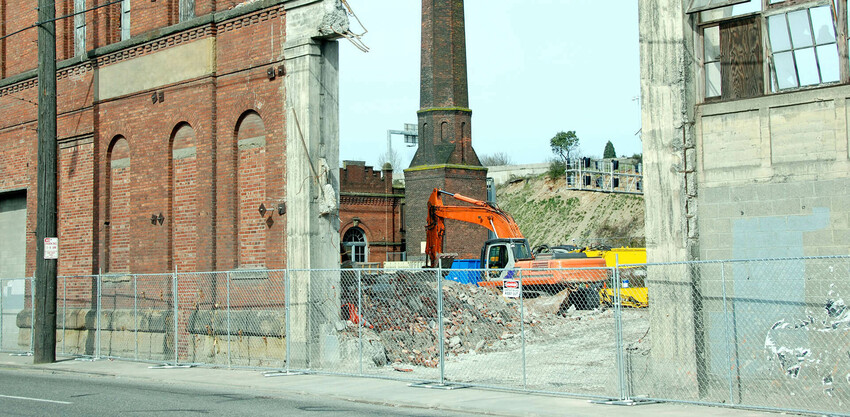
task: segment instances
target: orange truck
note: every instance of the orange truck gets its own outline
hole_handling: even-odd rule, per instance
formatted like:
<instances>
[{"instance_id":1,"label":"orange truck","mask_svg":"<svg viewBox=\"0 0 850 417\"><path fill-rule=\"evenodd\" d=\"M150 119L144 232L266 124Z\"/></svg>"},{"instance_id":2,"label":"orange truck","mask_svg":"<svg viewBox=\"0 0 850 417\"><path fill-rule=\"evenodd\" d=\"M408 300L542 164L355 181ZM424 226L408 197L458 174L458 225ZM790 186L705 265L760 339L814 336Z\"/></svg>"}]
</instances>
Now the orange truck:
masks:
<instances>
[{"instance_id":1,"label":"orange truck","mask_svg":"<svg viewBox=\"0 0 850 417\"><path fill-rule=\"evenodd\" d=\"M584 253L563 254L549 259L535 259L526 240L511 215L491 203L434 188L428 200L426 235L426 254L428 266L433 267L437 265L438 254L442 252L446 232L445 219L451 219L480 225L494 232L497 238L486 241L481 249L480 267L485 273L478 285L483 287L502 288L504 280L521 280L523 296L532 297L544 294L556 294L569 289L562 308L573 304L579 309L592 309L599 305L599 291L608 277L605 260L601 258L590 258ZM467 203L467 205L448 205L443 202L443 196Z\"/></svg>"}]
</instances>

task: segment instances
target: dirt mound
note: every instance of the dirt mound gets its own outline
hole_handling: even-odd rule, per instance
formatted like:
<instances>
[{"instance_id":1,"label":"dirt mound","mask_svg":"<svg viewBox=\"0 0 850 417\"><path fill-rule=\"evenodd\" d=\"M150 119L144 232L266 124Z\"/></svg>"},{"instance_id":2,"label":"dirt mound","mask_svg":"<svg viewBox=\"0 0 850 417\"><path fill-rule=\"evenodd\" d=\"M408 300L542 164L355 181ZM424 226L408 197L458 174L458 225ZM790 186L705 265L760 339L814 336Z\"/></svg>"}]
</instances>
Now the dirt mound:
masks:
<instances>
[{"instance_id":1,"label":"dirt mound","mask_svg":"<svg viewBox=\"0 0 850 417\"><path fill-rule=\"evenodd\" d=\"M551 180L546 176L532 178L516 179L497 188L497 204L512 215L532 247L543 244L554 245L575 243L581 246L597 243L604 243L610 246L644 246L644 203L642 195L619 194L587 191L566 190L565 179Z\"/></svg>"}]
</instances>

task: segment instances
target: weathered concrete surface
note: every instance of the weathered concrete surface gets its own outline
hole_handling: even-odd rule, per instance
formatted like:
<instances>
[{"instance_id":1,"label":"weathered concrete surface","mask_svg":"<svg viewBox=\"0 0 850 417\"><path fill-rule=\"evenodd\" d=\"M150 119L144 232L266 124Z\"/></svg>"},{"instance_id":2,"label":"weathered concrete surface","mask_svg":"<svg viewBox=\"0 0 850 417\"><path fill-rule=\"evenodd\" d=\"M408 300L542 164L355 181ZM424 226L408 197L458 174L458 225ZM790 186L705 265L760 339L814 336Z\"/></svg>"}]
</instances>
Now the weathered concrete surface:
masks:
<instances>
[{"instance_id":1,"label":"weathered concrete surface","mask_svg":"<svg viewBox=\"0 0 850 417\"><path fill-rule=\"evenodd\" d=\"M287 267L293 269L311 269L334 268L339 267L339 222L338 215L339 193L338 164L339 156L338 75L339 71L338 44L323 37L320 28L327 24L325 14L332 14L333 20L338 18L339 0L324 0L289 9L287 13L287 34L299 34L287 37L284 47L287 75L283 84L287 119L286 134L286 182L287 210L286 231L287 235L286 252ZM310 367L338 361L338 340L334 343L339 320L338 276L320 278L311 273L301 273L290 277L290 300L292 347L293 361L300 366Z\"/></svg>"},{"instance_id":2,"label":"weathered concrete surface","mask_svg":"<svg viewBox=\"0 0 850 417\"><path fill-rule=\"evenodd\" d=\"M696 194L692 179L696 167L690 164L694 145L692 118L695 90L693 56L693 30L684 12L690 2L679 0L642 0L639 4L641 65L642 131L645 193L647 257L649 262L683 261L690 259L695 250L696 230L688 200ZM695 338L699 332L695 311L698 307L692 285L693 277L687 267L649 267L647 284L653 300L650 319L653 332L651 355L653 377L658 392L667 392L676 398L689 399L699 392L700 356Z\"/></svg>"},{"instance_id":3,"label":"weathered concrete surface","mask_svg":"<svg viewBox=\"0 0 850 417\"><path fill-rule=\"evenodd\" d=\"M120 62L97 69L98 84L97 99L104 100L199 77L211 74L215 71L215 38L206 38L133 59Z\"/></svg>"}]
</instances>

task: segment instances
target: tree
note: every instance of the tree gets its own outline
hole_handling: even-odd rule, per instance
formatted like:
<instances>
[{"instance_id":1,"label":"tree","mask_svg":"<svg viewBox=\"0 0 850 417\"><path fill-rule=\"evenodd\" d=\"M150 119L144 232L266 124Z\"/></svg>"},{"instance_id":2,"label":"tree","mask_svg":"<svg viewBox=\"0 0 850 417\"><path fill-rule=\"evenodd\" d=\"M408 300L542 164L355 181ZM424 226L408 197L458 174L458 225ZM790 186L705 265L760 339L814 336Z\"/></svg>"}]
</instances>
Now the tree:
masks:
<instances>
[{"instance_id":1,"label":"tree","mask_svg":"<svg viewBox=\"0 0 850 417\"><path fill-rule=\"evenodd\" d=\"M504 152L496 152L498 153L483 155L480 159L480 161L483 166L492 166L511 165L512 161L511 156Z\"/></svg>"},{"instance_id":2,"label":"tree","mask_svg":"<svg viewBox=\"0 0 850 417\"><path fill-rule=\"evenodd\" d=\"M562 159L563 162L568 162L571 158L577 156L574 154L578 151L579 139L574 131L559 131L554 137L550 139L550 145L553 152Z\"/></svg>"},{"instance_id":3,"label":"tree","mask_svg":"<svg viewBox=\"0 0 850 417\"><path fill-rule=\"evenodd\" d=\"M614 146L610 140L606 143L603 154L603 159L616 158L616 154Z\"/></svg>"},{"instance_id":4,"label":"tree","mask_svg":"<svg viewBox=\"0 0 850 417\"><path fill-rule=\"evenodd\" d=\"M392 149L379 155L378 160L379 165L383 168L386 164L390 164L394 171L401 169L401 158L396 150Z\"/></svg>"}]
</instances>

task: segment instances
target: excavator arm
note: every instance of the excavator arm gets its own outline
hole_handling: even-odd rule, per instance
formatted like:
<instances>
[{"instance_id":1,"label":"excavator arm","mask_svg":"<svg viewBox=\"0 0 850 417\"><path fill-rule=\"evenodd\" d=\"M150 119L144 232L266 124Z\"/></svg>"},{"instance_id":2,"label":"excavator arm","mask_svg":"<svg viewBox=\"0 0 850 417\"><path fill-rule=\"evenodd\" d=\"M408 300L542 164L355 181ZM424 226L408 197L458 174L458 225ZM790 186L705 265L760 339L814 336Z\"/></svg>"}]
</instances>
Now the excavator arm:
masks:
<instances>
[{"instance_id":1,"label":"excavator arm","mask_svg":"<svg viewBox=\"0 0 850 417\"><path fill-rule=\"evenodd\" d=\"M500 238L523 238L518 226L511 216L507 213L490 203L474 199L455 193L451 193L438 189L434 189L428 200L428 221L426 227L426 254L431 266L435 265L437 253L442 252L445 234L445 219L451 219L479 225L493 231ZM471 206L445 205L442 200L443 194L458 200L471 204Z\"/></svg>"}]
</instances>

